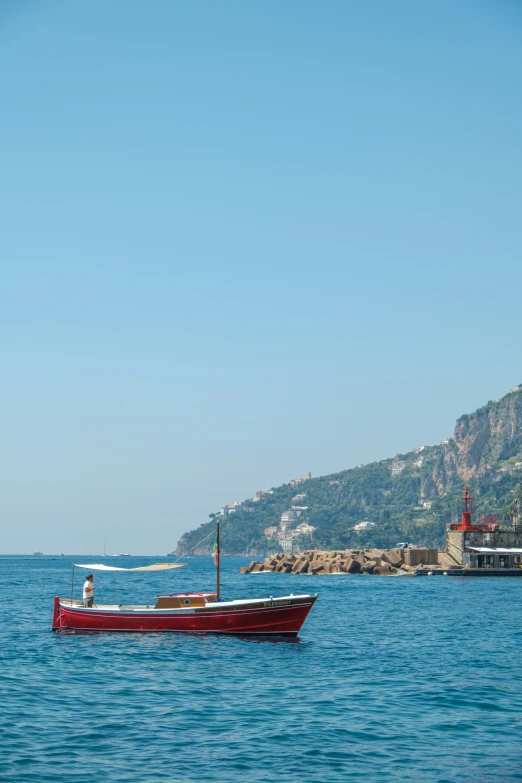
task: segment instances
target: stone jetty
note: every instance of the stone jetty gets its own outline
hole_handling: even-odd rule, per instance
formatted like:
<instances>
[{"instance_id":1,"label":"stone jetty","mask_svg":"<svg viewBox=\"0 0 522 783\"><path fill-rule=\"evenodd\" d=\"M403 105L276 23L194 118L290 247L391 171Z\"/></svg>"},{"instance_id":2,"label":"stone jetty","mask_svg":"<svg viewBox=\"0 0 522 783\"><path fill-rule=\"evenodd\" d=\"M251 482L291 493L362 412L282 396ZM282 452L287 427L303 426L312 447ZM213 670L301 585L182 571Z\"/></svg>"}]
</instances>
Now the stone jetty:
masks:
<instances>
[{"instance_id":1,"label":"stone jetty","mask_svg":"<svg viewBox=\"0 0 522 783\"><path fill-rule=\"evenodd\" d=\"M326 551L322 550L308 550L298 554L289 555L282 553L267 557L263 562L253 561L247 566L240 568L240 573L252 573L266 571L283 573L325 575L342 573L357 574L369 574L385 576L400 573L414 573L417 567L424 567L431 564L435 566L444 564L439 562L440 556L446 554L428 549L409 550L405 549L373 549L367 550ZM418 557L411 557L414 551Z\"/></svg>"}]
</instances>

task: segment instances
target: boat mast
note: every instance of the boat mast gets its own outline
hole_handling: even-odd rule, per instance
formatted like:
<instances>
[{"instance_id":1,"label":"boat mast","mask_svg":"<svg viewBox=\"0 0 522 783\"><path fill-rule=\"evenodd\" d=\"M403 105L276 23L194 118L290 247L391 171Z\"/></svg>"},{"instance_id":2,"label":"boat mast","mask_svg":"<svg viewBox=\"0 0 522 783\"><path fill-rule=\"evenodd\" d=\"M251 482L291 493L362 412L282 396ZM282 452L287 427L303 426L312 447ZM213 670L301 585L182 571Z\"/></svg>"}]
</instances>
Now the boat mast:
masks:
<instances>
[{"instance_id":1,"label":"boat mast","mask_svg":"<svg viewBox=\"0 0 522 783\"><path fill-rule=\"evenodd\" d=\"M217 580L216 593L217 593L216 598L218 601L220 598L220 524L218 521L217 526L217 533L216 537L217 551L217 562L216 564L217 568L216 575Z\"/></svg>"}]
</instances>

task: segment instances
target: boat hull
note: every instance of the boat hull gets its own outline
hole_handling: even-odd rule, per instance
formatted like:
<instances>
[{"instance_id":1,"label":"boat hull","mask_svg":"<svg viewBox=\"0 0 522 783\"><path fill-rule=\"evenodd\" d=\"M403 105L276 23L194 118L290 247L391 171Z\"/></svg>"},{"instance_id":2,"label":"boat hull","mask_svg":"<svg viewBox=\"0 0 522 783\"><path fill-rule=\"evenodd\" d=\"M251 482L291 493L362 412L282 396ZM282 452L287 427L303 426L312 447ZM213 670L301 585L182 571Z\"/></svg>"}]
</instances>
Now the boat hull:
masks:
<instances>
[{"instance_id":1,"label":"boat hull","mask_svg":"<svg viewBox=\"0 0 522 783\"><path fill-rule=\"evenodd\" d=\"M139 607L83 608L55 598L53 621L53 631L134 632L207 633L291 636L297 636L318 596L294 596L237 602L211 603L203 608L166 610Z\"/></svg>"}]
</instances>

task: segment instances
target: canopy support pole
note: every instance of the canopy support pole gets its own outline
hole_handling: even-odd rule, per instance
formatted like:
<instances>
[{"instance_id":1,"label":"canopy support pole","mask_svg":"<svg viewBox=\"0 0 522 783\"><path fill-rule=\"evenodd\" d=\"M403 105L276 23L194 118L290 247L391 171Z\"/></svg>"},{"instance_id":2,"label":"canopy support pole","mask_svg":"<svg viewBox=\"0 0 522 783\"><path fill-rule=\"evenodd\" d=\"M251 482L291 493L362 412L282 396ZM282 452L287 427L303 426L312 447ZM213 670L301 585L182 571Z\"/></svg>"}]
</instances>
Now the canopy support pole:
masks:
<instances>
[{"instance_id":1,"label":"canopy support pole","mask_svg":"<svg viewBox=\"0 0 522 783\"><path fill-rule=\"evenodd\" d=\"M75 568L75 564L73 564L72 567L72 575L71 594L71 606L72 608L73 600L74 588Z\"/></svg>"}]
</instances>

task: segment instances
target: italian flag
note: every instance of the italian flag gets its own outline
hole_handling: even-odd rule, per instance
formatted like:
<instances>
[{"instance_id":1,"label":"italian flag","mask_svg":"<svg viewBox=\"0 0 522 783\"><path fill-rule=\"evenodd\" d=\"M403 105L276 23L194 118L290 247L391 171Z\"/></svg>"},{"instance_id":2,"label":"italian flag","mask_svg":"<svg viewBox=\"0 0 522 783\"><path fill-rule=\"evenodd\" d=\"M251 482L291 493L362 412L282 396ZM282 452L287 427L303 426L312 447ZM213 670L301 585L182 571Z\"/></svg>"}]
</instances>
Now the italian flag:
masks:
<instances>
[{"instance_id":1,"label":"italian flag","mask_svg":"<svg viewBox=\"0 0 522 783\"><path fill-rule=\"evenodd\" d=\"M216 534L216 540L213 547L213 553L214 563L217 568L219 555L218 552L218 539Z\"/></svg>"}]
</instances>

